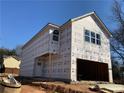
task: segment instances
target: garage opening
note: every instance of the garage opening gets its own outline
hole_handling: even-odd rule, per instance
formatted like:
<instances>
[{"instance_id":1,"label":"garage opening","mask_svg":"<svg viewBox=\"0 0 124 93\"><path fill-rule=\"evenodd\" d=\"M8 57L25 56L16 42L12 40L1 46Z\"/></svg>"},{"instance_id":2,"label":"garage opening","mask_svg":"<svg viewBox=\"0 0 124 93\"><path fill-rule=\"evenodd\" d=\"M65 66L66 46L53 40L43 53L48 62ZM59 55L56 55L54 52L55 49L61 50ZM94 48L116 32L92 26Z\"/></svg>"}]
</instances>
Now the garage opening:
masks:
<instances>
[{"instance_id":1,"label":"garage opening","mask_svg":"<svg viewBox=\"0 0 124 93\"><path fill-rule=\"evenodd\" d=\"M109 81L108 70L108 64L107 63L103 63L97 62L86 60L81 59L77 59L77 79L78 81L82 80L86 80L101 81Z\"/></svg>"}]
</instances>

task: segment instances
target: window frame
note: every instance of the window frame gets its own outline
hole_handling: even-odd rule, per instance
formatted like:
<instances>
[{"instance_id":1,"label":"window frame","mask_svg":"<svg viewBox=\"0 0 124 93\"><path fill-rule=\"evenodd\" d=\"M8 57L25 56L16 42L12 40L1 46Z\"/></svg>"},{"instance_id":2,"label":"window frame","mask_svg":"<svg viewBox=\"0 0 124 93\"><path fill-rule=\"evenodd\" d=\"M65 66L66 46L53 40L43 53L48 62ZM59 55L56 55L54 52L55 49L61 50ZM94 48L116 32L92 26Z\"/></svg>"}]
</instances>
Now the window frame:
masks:
<instances>
[{"instance_id":1,"label":"window frame","mask_svg":"<svg viewBox=\"0 0 124 93\"><path fill-rule=\"evenodd\" d=\"M55 35L53 35L53 39L52 37L53 41L59 41L59 36Z\"/></svg>"},{"instance_id":2,"label":"window frame","mask_svg":"<svg viewBox=\"0 0 124 93\"><path fill-rule=\"evenodd\" d=\"M52 40L55 41L59 41L59 31L57 30L55 30L53 32ZM55 31L56 31L58 32L56 33Z\"/></svg>"},{"instance_id":3,"label":"window frame","mask_svg":"<svg viewBox=\"0 0 124 93\"><path fill-rule=\"evenodd\" d=\"M90 37L91 39L90 31L89 30L85 30L84 35L85 33L85 40L87 42L91 42ZM86 32L89 32L89 34L86 34ZM89 40L86 39L87 38L89 38Z\"/></svg>"},{"instance_id":4,"label":"window frame","mask_svg":"<svg viewBox=\"0 0 124 93\"><path fill-rule=\"evenodd\" d=\"M90 34L91 32L91 43L96 44L96 33L91 31ZM93 34L95 35L92 35Z\"/></svg>"},{"instance_id":5,"label":"window frame","mask_svg":"<svg viewBox=\"0 0 124 93\"><path fill-rule=\"evenodd\" d=\"M101 35L99 34L86 29L85 28L84 35L84 41L94 44L99 45L101 45ZM88 38L89 38L89 40L85 39ZM89 34L87 34L88 31Z\"/></svg>"},{"instance_id":6,"label":"window frame","mask_svg":"<svg viewBox=\"0 0 124 93\"><path fill-rule=\"evenodd\" d=\"M58 30L54 30L53 33L55 35L59 35L59 31ZM57 31L57 32L56 33L56 31Z\"/></svg>"},{"instance_id":7,"label":"window frame","mask_svg":"<svg viewBox=\"0 0 124 93\"><path fill-rule=\"evenodd\" d=\"M96 43L97 45L101 45L101 38L100 34L96 34ZM100 38L97 37L98 35L99 37Z\"/></svg>"}]
</instances>

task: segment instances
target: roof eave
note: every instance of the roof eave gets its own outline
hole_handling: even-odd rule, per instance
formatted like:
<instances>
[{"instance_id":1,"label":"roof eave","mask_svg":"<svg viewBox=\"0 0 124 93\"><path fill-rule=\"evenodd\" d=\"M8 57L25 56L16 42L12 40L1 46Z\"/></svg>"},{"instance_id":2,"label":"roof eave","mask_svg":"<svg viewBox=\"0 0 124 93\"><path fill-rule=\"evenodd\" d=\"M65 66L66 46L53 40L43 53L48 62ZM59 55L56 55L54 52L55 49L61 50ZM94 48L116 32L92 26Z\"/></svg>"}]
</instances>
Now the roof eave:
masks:
<instances>
[{"instance_id":1,"label":"roof eave","mask_svg":"<svg viewBox=\"0 0 124 93\"><path fill-rule=\"evenodd\" d=\"M35 37L36 36L42 31L49 26L52 26L57 28L61 27L52 23L49 23L47 24L37 33L35 34L37 35L35 35L28 41L23 45L22 49L28 45L28 43L32 41Z\"/></svg>"}]
</instances>

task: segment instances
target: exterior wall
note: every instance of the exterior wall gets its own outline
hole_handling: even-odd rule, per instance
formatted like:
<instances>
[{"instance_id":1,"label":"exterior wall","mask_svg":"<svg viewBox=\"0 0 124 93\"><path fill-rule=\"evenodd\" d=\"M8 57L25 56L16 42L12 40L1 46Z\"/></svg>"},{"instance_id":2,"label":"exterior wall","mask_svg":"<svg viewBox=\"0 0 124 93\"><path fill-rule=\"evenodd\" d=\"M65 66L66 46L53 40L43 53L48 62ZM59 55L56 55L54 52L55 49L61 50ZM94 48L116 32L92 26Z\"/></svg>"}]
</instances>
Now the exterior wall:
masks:
<instances>
[{"instance_id":1,"label":"exterior wall","mask_svg":"<svg viewBox=\"0 0 124 93\"><path fill-rule=\"evenodd\" d=\"M35 40L30 43L30 44L23 48L22 53L22 62L20 67L21 67L20 75L23 76L33 76L35 60L36 58L37 57L44 54L49 52L49 38L50 40L49 33L50 27L49 27L45 29L45 31L38 35ZM53 27L52 29L54 29Z\"/></svg>"},{"instance_id":2,"label":"exterior wall","mask_svg":"<svg viewBox=\"0 0 124 93\"><path fill-rule=\"evenodd\" d=\"M90 15L79 20L73 22L67 23L63 25L59 28L48 26L44 31L40 33L23 48L22 53L22 59L20 75L23 76L34 76L60 79L64 79L73 81L77 81L77 77L76 68L77 70L76 62L77 58L100 62L107 63L109 67L109 79L111 83L112 81L112 73L111 66L110 53L110 49L109 40L105 31L103 32L92 18ZM93 32L97 33L101 35L101 45L96 45L91 43L85 42L84 37L84 30L87 29ZM59 41L57 42L52 40L52 34L53 30L55 30L58 29L60 33L59 34Z\"/></svg>"},{"instance_id":3,"label":"exterior wall","mask_svg":"<svg viewBox=\"0 0 124 93\"><path fill-rule=\"evenodd\" d=\"M21 68L19 67L21 62L10 56L11 57L8 57L4 58L4 64L5 68L19 68L17 69Z\"/></svg>"},{"instance_id":4,"label":"exterior wall","mask_svg":"<svg viewBox=\"0 0 124 93\"><path fill-rule=\"evenodd\" d=\"M66 26L66 24L63 28L59 29L60 33L59 34L59 42L56 42L52 40L52 34L48 34L53 32L51 31L58 28L54 28L50 27L49 29L46 29L45 33L41 35L34 41L28 45L29 46L24 47L22 54L22 61L20 75L23 76L37 76L51 78L65 79L68 80L70 79L70 72L71 54L70 56L71 50L71 26ZM38 65L38 63L39 61L40 65ZM56 53L53 52L55 51Z\"/></svg>"},{"instance_id":5,"label":"exterior wall","mask_svg":"<svg viewBox=\"0 0 124 93\"><path fill-rule=\"evenodd\" d=\"M110 50L109 39L107 37L106 33L102 31L101 30L96 23L92 18L91 16L88 16L84 18L77 21L72 22L72 40L71 44L72 42L71 55L72 55L71 60L71 77L72 81L76 81L77 80L76 75L77 77L76 72L77 71L76 64L76 59L79 58L89 60L96 61L100 62L107 63L109 68L109 81L112 82L112 71L110 56ZM87 29L93 32L97 33L101 35L101 45L98 45L87 42L84 40L85 36L84 33L85 31L83 30Z\"/></svg>"},{"instance_id":6,"label":"exterior wall","mask_svg":"<svg viewBox=\"0 0 124 93\"><path fill-rule=\"evenodd\" d=\"M61 32L60 33L60 37L59 52L59 57L58 68L58 72L57 72L59 76L59 78L68 79L70 81L71 72L70 74L71 66L70 67L71 60L71 25L69 24L67 24L61 28L60 30Z\"/></svg>"}]
</instances>

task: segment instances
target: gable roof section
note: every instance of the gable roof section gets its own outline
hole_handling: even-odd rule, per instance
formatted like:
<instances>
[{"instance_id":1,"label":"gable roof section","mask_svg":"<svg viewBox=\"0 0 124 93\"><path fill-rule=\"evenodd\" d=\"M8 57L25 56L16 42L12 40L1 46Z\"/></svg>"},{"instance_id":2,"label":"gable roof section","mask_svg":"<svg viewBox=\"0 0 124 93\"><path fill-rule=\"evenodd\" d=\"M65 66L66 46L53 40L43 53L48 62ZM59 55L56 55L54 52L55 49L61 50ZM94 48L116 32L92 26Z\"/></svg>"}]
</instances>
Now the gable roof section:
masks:
<instances>
[{"instance_id":1,"label":"gable roof section","mask_svg":"<svg viewBox=\"0 0 124 93\"><path fill-rule=\"evenodd\" d=\"M106 31L110 38L111 36L112 38L112 34L111 33L102 21L97 15L95 12L96 11L92 12L91 12L81 16L74 18L71 19L72 22L79 20L88 16L92 16L95 21L97 21L97 25L99 25L102 30L105 31Z\"/></svg>"},{"instance_id":2,"label":"gable roof section","mask_svg":"<svg viewBox=\"0 0 124 93\"><path fill-rule=\"evenodd\" d=\"M26 43L24 45L22 48L23 49L25 47L37 37L40 33L44 32L45 29L49 26L50 26L54 27L59 28L59 25L53 24L54 23L49 23L46 25L35 35Z\"/></svg>"},{"instance_id":3,"label":"gable roof section","mask_svg":"<svg viewBox=\"0 0 124 93\"><path fill-rule=\"evenodd\" d=\"M35 35L25 44L24 45L22 48L23 49L25 47L37 37L40 33L44 32L44 31L48 26L57 27L55 28L60 28L67 24L71 23L72 22L77 21L88 16L92 16L92 17L96 22L97 20L97 25L101 27L100 28L104 31L106 31L110 38L111 36L112 38L112 34L111 33L102 21L97 15L95 12L96 11L92 12L91 12L81 16L70 19L66 22L60 26L52 23L49 23L46 25Z\"/></svg>"}]
</instances>

